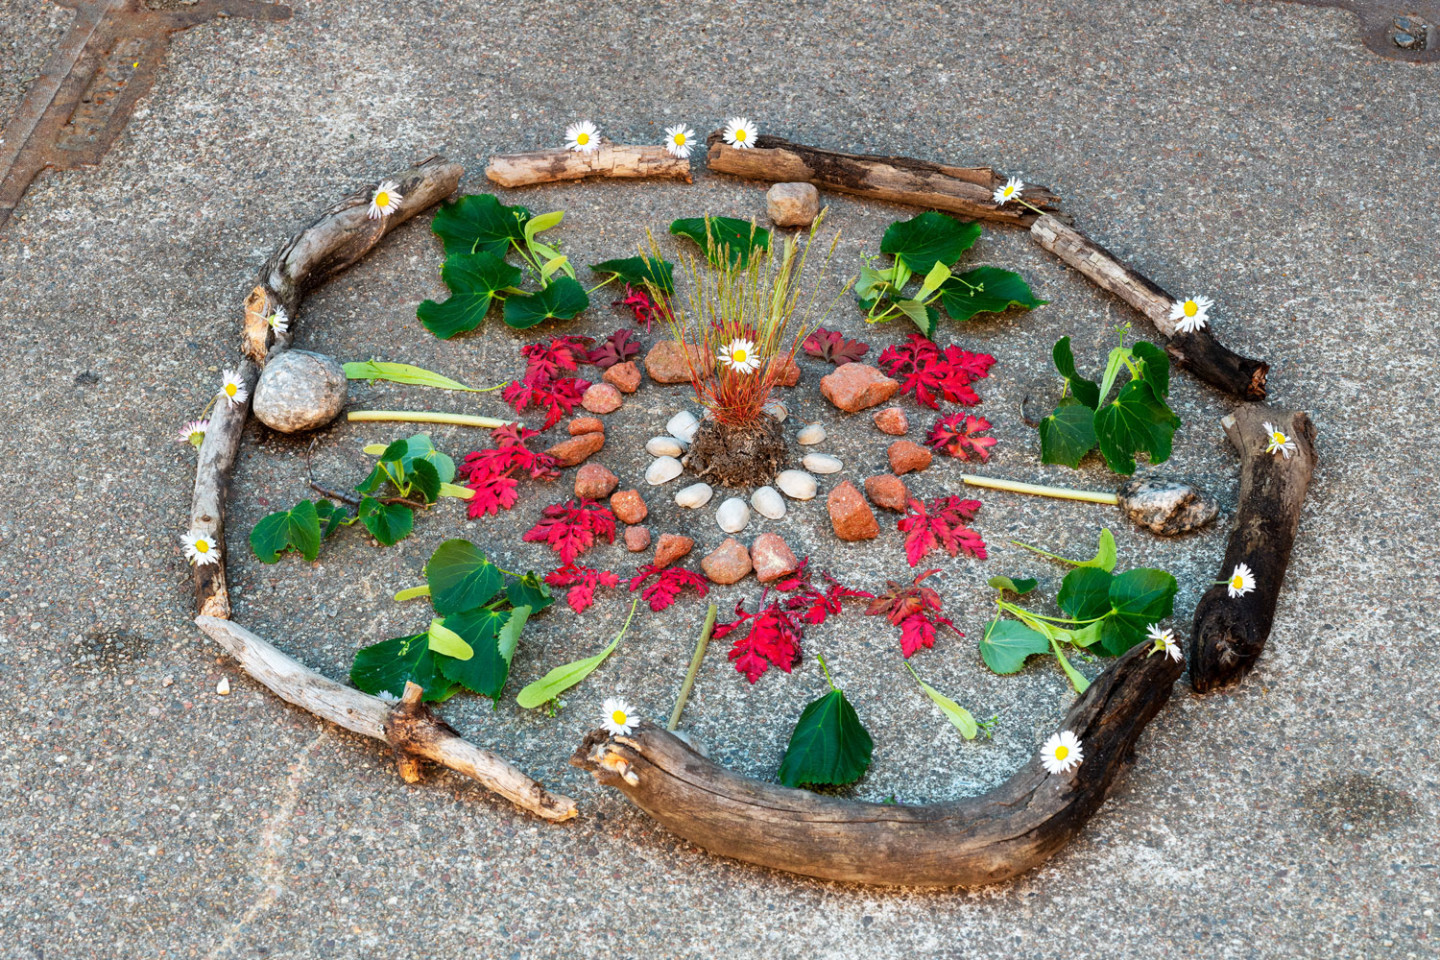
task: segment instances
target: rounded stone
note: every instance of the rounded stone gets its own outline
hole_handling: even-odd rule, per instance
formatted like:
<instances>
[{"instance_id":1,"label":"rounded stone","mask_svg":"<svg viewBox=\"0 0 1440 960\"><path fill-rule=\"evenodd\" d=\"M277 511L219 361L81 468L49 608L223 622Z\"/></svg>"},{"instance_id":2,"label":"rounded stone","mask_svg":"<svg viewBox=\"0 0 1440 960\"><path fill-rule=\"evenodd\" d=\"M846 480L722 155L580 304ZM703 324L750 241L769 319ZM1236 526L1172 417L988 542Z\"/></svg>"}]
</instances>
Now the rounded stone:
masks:
<instances>
[{"instance_id":1,"label":"rounded stone","mask_svg":"<svg viewBox=\"0 0 1440 960\"><path fill-rule=\"evenodd\" d=\"M778 422L784 422L788 415L788 408L782 401L769 401L762 408L762 412Z\"/></svg>"},{"instance_id":2,"label":"rounded stone","mask_svg":"<svg viewBox=\"0 0 1440 960\"><path fill-rule=\"evenodd\" d=\"M786 470L777 475L775 479L775 486L788 497L798 500L811 500L817 495L818 484L815 478L806 472L798 470Z\"/></svg>"},{"instance_id":3,"label":"rounded stone","mask_svg":"<svg viewBox=\"0 0 1440 960\"><path fill-rule=\"evenodd\" d=\"M591 413L602 414L611 413L620 408L623 402L623 398L618 388L610 383L603 382L593 384L586 390L582 398L582 406Z\"/></svg>"},{"instance_id":4,"label":"rounded stone","mask_svg":"<svg viewBox=\"0 0 1440 960\"><path fill-rule=\"evenodd\" d=\"M744 529L749 523L751 516L750 510L745 501L737 497L732 497L725 500L717 510L716 519L718 525L725 533L737 533Z\"/></svg>"},{"instance_id":5,"label":"rounded stone","mask_svg":"<svg viewBox=\"0 0 1440 960\"><path fill-rule=\"evenodd\" d=\"M764 517L775 520L783 518L786 512L784 500L776 489L770 486L762 486L751 495L751 506Z\"/></svg>"},{"instance_id":6,"label":"rounded stone","mask_svg":"<svg viewBox=\"0 0 1440 960\"><path fill-rule=\"evenodd\" d=\"M678 506L695 509L701 507L708 503L713 498L713 489L708 483L700 482L686 486L675 494L675 501Z\"/></svg>"},{"instance_id":7,"label":"rounded stone","mask_svg":"<svg viewBox=\"0 0 1440 960\"><path fill-rule=\"evenodd\" d=\"M819 215L819 196L817 188L809 182L779 182L770 187L766 193L767 214L774 225L782 227L808 227Z\"/></svg>"},{"instance_id":8,"label":"rounded stone","mask_svg":"<svg viewBox=\"0 0 1440 960\"><path fill-rule=\"evenodd\" d=\"M803 428L799 433L797 437L798 443L802 445L814 445L822 442L828 437L823 425L816 423L812 423Z\"/></svg>"},{"instance_id":9,"label":"rounded stone","mask_svg":"<svg viewBox=\"0 0 1440 960\"><path fill-rule=\"evenodd\" d=\"M666 456L678 458L684 455L688 445L684 442L672 437L654 437L647 441L645 448L647 453L657 457Z\"/></svg>"},{"instance_id":10,"label":"rounded stone","mask_svg":"<svg viewBox=\"0 0 1440 960\"><path fill-rule=\"evenodd\" d=\"M843 467L843 463L837 458L828 454L812 453L803 458L802 463L806 470L815 474L830 474L839 472Z\"/></svg>"},{"instance_id":11,"label":"rounded stone","mask_svg":"<svg viewBox=\"0 0 1440 960\"><path fill-rule=\"evenodd\" d=\"M348 382L342 365L328 356L308 351L292 349L282 353L267 364L259 378L254 395L253 410L257 418L272 429L286 433L295 433L317 429L329 423L340 413L347 396Z\"/></svg>"},{"instance_id":12,"label":"rounded stone","mask_svg":"<svg viewBox=\"0 0 1440 960\"><path fill-rule=\"evenodd\" d=\"M645 471L645 480L651 485L660 485L668 482L679 476L684 468L678 459L668 456L662 456L653 461Z\"/></svg>"},{"instance_id":13,"label":"rounded stone","mask_svg":"<svg viewBox=\"0 0 1440 960\"><path fill-rule=\"evenodd\" d=\"M693 441L695 434L699 427L699 421L690 411L681 411L670 418L666 426L668 434L683 441L688 444Z\"/></svg>"}]
</instances>

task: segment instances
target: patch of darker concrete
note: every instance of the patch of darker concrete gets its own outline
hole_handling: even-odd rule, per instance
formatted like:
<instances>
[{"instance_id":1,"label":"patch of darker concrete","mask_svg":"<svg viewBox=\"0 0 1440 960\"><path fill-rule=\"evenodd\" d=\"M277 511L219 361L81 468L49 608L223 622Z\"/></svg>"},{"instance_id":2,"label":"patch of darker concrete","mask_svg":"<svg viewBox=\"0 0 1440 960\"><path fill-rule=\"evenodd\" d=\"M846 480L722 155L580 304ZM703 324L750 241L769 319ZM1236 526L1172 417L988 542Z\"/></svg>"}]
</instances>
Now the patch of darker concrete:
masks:
<instances>
[{"instance_id":1,"label":"patch of darker concrete","mask_svg":"<svg viewBox=\"0 0 1440 960\"><path fill-rule=\"evenodd\" d=\"M147 657L152 641L148 637L126 631L108 631L90 630L76 638L72 666L79 672L92 676L106 678L115 678L131 672Z\"/></svg>"},{"instance_id":2,"label":"patch of darker concrete","mask_svg":"<svg viewBox=\"0 0 1440 960\"><path fill-rule=\"evenodd\" d=\"M1392 829L1414 819L1419 814L1419 804L1410 794L1387 785L1375 777L1364 774L1352 774L1344 777L1330 777L1310 787L1300 795L1299 804L1308 824L1320 834L1333 839L1365 839Z\"/></svg>"},{"instance_id":3,"label":"patch of darker concrete","mask_svg":"<svg viewBox=\"0 0 1440 960\"><path fill-rule=\"evenodd\" d=\"M1363 42L1371 52L1386 58L1417 63L1440 62L1440 0L1285 0L1291 3L1311 6L1334 7L1352 12L1359 21Z\"/></svg>"}]
</instances>

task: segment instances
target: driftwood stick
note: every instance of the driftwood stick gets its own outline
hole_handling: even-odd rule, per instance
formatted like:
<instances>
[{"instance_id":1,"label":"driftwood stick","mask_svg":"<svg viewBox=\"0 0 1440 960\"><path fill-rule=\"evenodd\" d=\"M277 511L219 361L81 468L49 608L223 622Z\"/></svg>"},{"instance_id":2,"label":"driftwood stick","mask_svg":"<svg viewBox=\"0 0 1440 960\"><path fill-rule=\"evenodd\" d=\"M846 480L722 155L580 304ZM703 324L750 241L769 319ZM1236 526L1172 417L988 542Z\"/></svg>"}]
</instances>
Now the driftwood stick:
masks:
<instances>
[{"instance_id":1,"label":"driftwood stick","mask_svg":"<svg viewBox=\"0 0 1440 960\"><path fill-rule=\"evenodd\" d=\"M1080 231L1050 216L1038 217L1031 226L1031 239L1101 288L1113 294L1147 317L1168 341L1167 350L1171 357L1207 383L1241 399L1260 400L1266 397L1267 363L1239 356L1218 342L1208 327L1189 333L1179 331L1169 315L1176 298Z\"/></svg>"},{"instance_id":2,"label":"driftwood stick","mask_svg":"<svg viewBox=\"0 0 1440 960\"><path fill-rule=\"evenodd\" d=\"M419 760L428 760L460 772L533 814L548 820L561 821L574 817L577 812L573 799L551 793L502 758L461 738L449 725L434 716L406 686L406 699L393 708L383 700L325 678L283 653L263 639L229 620L201 615L195 621L202 631L232 654L249 675L283 699L348 730L386 742L395 749L400 773L409 783L419 776Z\"/></svg>"},{"instance_id":3,"label":"driftwood stick","mask_svg":"<svg viewBox=\"0 0 1440 960\"><path fill-rule=\"evenodd\" d=\"M690 159L673 156L663 147L655 145L615 145L602 140L600 146L591 153L582 153L563 148L557 148L517 154L495 155L486 167L486 178L503 187L514 187L595 177L614 178L662 178L692 182Z\"/></svg>"},{"instance_id":4,"label":"driftwood stick","mask_svg":"<svg viewBox=\"0 0 1440 960\"><path fill-rule=\"evenodd\" d=\"M1006 177L987 167L957 167L903 157L849 154L792 143L782 138L765 135L756 138L753 148L739 149L726 145L717 130L708 136L708 169L747 178L779 182L805 182L834 191L950 212L972 218L1024 225L1035 221L1037 214L1020 204L997 205L993 199L994 190L1005 183ZM1026 185L1024 199L1043 210L1059 211L1059 198L1042 185Z\"/></svg>"},{"instance_id":5,"label":"driftwood stick","mask_svg":"<svg viewBox=\"0 0 1440 960\"><path fill-rule=\"evenodd\" d=\"M226 566L225 518L229 484L259 371L253 363L242 359L236 371L245 387L247 400L234 406L223 396L217 398L198 455L190 516L189 532L202 532L217 549L216 561L208 564L195 564L191 572L197 612L206 616L228 617L230 613Z\"/></svg>"},{"instance_id":6,"label":"driftwood stick","mask_svg":"<svg viewBox=\"0 0 1440 960\"><path fill-rule=\"evenodd\" d=\"M1231 599L1226 585L1213 585L1202 597L1196 609L1193 624L1190 660L1191 682L1197 691L1208 692L1237 683L1256 662L1267 640L1299 524L1303 502L1317 462L1314 425L1305 413L1280 410L1260 404L1243 405L1221 420L1222 427L1241 457L1241 482L1235 528L1229 540L1219 579L1227 579L1240 562L1249 566L1257 583L1253 592ZM1265 452L1269 440L1263 425L1268 422L1292 439L1298 448L1289 458Z\"/></svg>"},{"instance_id":7,"label":"driftwood stick","mask_svg":"<svg viewBox=\"0 0 1440 960\"><path fill-rule=\"evenodd\" d=\"M982 797L921 806L875 804L840 799L742 777L702 757L675 736L648 722L628 736L609 737L602 729L590 733L570 761L593 772L600 783L618 788L635 804L673 832L716 854L823 879L886 885L971 886L1003 881L1038 865L1063 847L1095 812L1131 758L1140 731L1168 699L1183 666L1142 643L1112 664L1073 706L1062 725L1081 738L1085 761L1067 775L1048 775L1036 756L999 788Z\"/></svg>"}]
</instances>

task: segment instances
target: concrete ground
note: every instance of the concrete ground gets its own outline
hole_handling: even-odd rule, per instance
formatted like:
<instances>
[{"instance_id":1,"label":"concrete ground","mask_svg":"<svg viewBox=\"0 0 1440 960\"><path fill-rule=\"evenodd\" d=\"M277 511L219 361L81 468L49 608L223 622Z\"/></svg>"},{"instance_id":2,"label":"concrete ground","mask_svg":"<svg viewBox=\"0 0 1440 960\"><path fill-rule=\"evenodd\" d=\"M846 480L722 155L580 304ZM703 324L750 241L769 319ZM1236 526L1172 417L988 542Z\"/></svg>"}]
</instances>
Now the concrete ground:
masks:
<instances>
[{"instance_id":1,"label":"concrete ground","mask_svg":"<svg viewBox=\"0 0 1440 960\"><path fill-rule=\"evenodd\" d=\"M1435 287L1440 274L1432 189L1440 172L1440 74L1367 53L1349 13L1312 7L1189 0L1160 4L1068 0L918 5L717 2L594 4L299 0L287 24L224 20L175 36L165 72L101 167L41 177L0 237L0 310L9 334L0 367L0 651L0 850L0 956L8 957L1142 957L1424 957L1437 955L1437 598ZM1172 290L1212 295L1216 333L1239 352L1269 359L1273 402L1310 411L1322 455L1270 644L1257 669L1235 692L1200 699L1184 684L1141 740L1136 764L1078 841L1016 882L972 892L884 891L800 879L714 858L671 835L565 762L607 695L620 693L653 718L668 714L704 610L694 599L638 621L619 651L548 719L513 704L519 686L609 640L628 605L614 593L581 617L556 607L526 632L501 707L464 695L442 708L455 725L579 802L582 817L559 827L535 821L450 773L405 787L378 746L287 706L242 673L190 624L189 574L181 552L195 455L171 433L202 409L234 353L239 305L267 252L335 198L418 157L440 152L468 166L464 189L481 192L488 155L558 144L567 121L591 117L617 142L658 142L664 124L685 120L703 134L736 113L807 144L992 165L1055 188L1085 229ZM1006 543L1012 538L1079 555L1109 523L1126 566L1165 566L1181 579L1174 626L1182 634L1223 553L1227 522L1190 539L1164 542L1125 528L1112 512L992 494L978 520L992 558L941 562L947 610L965 631L913 659L927 680L1000 725L992 741L963 742L900 670L894 635L856 612L810 633L807 652L824 654L877 740L875 763L853 796L921 803L989 790L1029 757L1072 699L1053 661L997 678L981 665L973 643L989 613L988 575L1038 575L1049 598L1064 571ZM230 541L237 619L329 676L344 677L355 647L424 627L426 612L391 602L441 539L474 538L508 567L547 567L549 552L518 537L562 490L530 488L512 514L471 524L454 502L421 519L411 541L380 551L352 530L310 567L293 557L267 568L249 556L243 537L261 515L304 496L304 441L250 431L235 480ZM1116 481L1101 464L1043 469L1020 401L1055 394L1048 348L1067 333L1092 370L1132 315L1034 248L1021 232L995 228L967 258L1021 270L1049 307L945 328L944 337L999 358L980 391L1000 442L990 473L1104 489ZM418 301L440 294L438 248L423 217L304 305L297 343L341 358L408 360L478 384L518 375L520 338L492 317L483 333L439 343L415 322ZM576 184L502 193L504 200L568 212L557 236L579 264L622 255L681 215L763 216L763 187L706 173L698 161L695 184ZM705 663L684 724L723 764L772 778L798 710L825 687L814 662L747 686L716 648ZM1180 374L1172 403L1186 422L1160 475L1193 478L1234 508L1236 461L1216 425L1229 401ZM895 530L868 545L839 545L817 500L766 526L861 587L908 573ZM64 10L11 1L0 13L0 109L11 111L65 25ZM682 389L648 386L613 417L603 461L633 486L647 462L640 447L685 400ZM885 448L866 417L838 417L815 389L823 368L807 360L791 421L821 420L857 480L881 468ZM819 280L831 291L908 209L829 197L842 244ZM315 472L336 485L360 477L363 443L404 435L403 427L340 425L320 435ZM501 403L390 385L355 386L351 404L500 412ZM690 524L707 552L721 532L650 491L656 533ZM902 328L866 329L847 299L829 322L879 349L904 337ZM568 330L602 335L628 322L602 294ZM958 486L959 463L942 463L914 484L927 497ZM458 455L483 442L460 429L436 430L436 444ZM616 545L586 558L628 572L633 560ZM712 594L723 606L758 592L753 580Z\"/></svg>"}]
</instances>

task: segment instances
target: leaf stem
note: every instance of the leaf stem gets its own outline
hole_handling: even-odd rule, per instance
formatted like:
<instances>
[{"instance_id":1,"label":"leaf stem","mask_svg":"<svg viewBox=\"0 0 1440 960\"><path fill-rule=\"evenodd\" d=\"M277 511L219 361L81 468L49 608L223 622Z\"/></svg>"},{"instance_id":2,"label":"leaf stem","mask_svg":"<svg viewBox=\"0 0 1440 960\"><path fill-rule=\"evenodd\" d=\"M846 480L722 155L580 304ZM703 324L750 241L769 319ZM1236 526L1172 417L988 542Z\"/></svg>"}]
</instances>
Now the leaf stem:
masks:
<instances>
[{"instance_id":1,"label":"leaf stem","mask_svg":"<svg viewBox=\"0 0 1440 960\"><path fill-rule=\"evenodd\" d=\"M1118 497L1114 494L1032 484L968 474L961 474L961 480L968 485L984 488L1084 502L1118 505Z\"/></svg>"},{"instance_id":2,"label":"leaf stem","mask_svg":"<svg viewBox=\"0 0 1440 960\"><path fill-rule=\"evenodd\" d=\"M397 592L392 599L396 602L403 602L422 597L427 597L431 595L431 591L428 584L422 584L412 587L403 589Z\"/></svg>"},{"instance_id":3,"label":"leaf stem","mask_svg":"<svg viewBox=\"0 0 1440 960\"><path fill-rule=\"evenodd\" d=\"M825 659L823 655L817 655L817 658L826 679L832 691L838 691L829 672Z\"/></svg>"},{"instance_id":4,"label":"leaf stem","mask_svg":"<svg viewBox=\"0 0 1440 960\"><path fill-rule=\"evenodd\" d=\"M673 732L677 729L680 718L687 702L709 642L718 613L718 609L716 603L711 603L708 608L705 621L689 666L670 717L666 726L667 731Z\"/></svg>"},{"instance_id":5,"label":"leaf stem","mask_svg":"<svg viewBox=\"0 0 1440 960\"><path fill-rule=\"evenodd\" d=\"M472 415L425 411L391 411L365 410L347 412L347 420L351 422L371 422L394 421L443 424L491 429L507 426L514 422L490 417Z\"/></svg>"},{"instance_id":6,"label":"leaf stem","mask_svg":"<svg viewBox=\"0 0 1440 960\"><path fill-rule=\"evenodd\" d=\"M1079 566L1080 562L1068 559L1052 553L1047 552L1028 544L1013 539L1008 541L1010 543L1051 559L1074 566Z\"/></svg>"}]
</instances>

